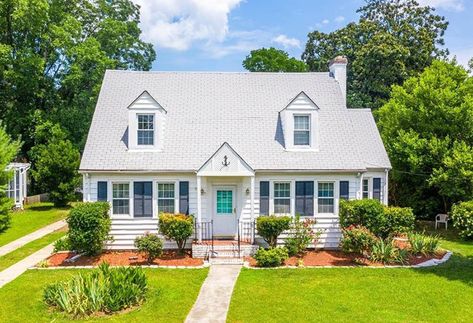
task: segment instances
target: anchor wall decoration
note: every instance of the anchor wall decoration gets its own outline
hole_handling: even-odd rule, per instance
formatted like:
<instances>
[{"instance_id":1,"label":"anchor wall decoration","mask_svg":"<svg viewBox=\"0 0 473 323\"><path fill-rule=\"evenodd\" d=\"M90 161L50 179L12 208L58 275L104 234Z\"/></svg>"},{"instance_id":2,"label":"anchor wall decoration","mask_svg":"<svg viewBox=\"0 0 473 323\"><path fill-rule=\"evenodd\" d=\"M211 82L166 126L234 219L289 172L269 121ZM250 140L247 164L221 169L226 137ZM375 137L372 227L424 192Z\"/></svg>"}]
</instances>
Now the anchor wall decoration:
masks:
<instances>
[{"instance_id":1,"label":"anchor wall decoration","mask_svg":"<svg viewBox=\"0 0 473 323\"><path fill-rule=\"evenodd\" d=\"M225 168L226 167L230 165L230 162L228 162L228 158L225 154L224 158L224 162L223 160L222 164Z\"/></svg>"}]
</instances>

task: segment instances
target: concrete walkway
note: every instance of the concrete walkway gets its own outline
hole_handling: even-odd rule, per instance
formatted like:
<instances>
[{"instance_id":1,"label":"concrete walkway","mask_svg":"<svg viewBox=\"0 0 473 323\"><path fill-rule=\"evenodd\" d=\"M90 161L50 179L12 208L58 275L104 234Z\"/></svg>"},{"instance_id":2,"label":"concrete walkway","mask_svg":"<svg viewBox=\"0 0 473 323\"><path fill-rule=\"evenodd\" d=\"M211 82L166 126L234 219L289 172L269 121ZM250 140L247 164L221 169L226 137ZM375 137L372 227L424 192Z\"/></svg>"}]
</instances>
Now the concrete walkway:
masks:
<instances>
[{"instance_id":1,"label":"concrete walkway","mask_svg":"<svg viewBox=\"0 0 473 323\"><path fill-rule=\"evenodd\" d=\"M46 226L20 238L9 243L1 247L0 248L0 257L13 251L25 245L30 242L40 238L61 228L67 225L65 219L60 221L56 222Z\"/></svg>"},{"instance_id":2,"label":"concrete walkway","mask_svg":"<svg viewBox=\"0 0 473 323\"><path fill-rule=\"evenodd\" d=\"M27 257L15 264L9 267L0 273L0 288L6 284L10 282L25 272L29 268L35 265L42 260L48 257L52 253L54 248L54 244L52 243Z\"/></svg>"},{"instance_id":3,"label":"concrete walkway","mask_svg":"<svg viewBox=\"0 0 473 323\"><path fill-rule=\"evenodd\" d=\"M202 286L197 300L187 317L185 321L191 323L196 322L226 322L227 315L233 290L235 284L241 269L242 265L212 265L210 268L209 274Z\"/></svg>"}]
</instances>

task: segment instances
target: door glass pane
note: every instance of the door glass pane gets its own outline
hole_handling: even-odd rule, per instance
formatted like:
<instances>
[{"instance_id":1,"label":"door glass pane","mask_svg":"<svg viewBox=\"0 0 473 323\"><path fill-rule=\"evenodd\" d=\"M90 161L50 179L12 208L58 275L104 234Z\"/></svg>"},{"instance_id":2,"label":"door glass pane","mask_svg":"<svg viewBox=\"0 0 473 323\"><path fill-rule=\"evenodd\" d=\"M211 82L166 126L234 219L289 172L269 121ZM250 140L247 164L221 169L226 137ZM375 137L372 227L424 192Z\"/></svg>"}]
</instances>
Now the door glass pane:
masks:
<instances>
[{"instance_id":1,"label":"door glass pane","mask_svg":"<svg viewBox=\"0 0 473 323\"><path fill-rule=\"evenodd\" d=\"M217 214L228 214L232 213L233 209L233 191L229 190L218 190L217 193Z\"/></svg>"}]
</instances>

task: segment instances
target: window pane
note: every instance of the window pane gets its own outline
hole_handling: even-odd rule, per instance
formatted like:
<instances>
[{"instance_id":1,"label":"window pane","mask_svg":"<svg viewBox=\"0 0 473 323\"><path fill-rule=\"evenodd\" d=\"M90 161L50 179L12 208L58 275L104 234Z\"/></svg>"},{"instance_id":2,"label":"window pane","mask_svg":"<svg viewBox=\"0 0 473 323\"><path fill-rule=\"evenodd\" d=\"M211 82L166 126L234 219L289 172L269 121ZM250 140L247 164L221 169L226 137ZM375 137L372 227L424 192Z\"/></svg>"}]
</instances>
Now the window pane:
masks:
<instances>
[{"instance_id":1,"label":"window pane","mask_svg":"<svg viewBox=\"0 0 473 323\"><path fill-rule=\"evenodd\" d=\"M274 183L274 196L275 198L282 197L290 197L290 183Z\"/></svg>"},{"instance_id":2,"label":"window pane","mask_svg":"<svg viewBox=\"0 0 473 323\"><path fill-rule=\"evenodd\" d=\"M294 145L310 145L310 132L308 131L294 131Z\"/></svg>"},{"instance_id":3,"label":"window pane","mask_svg":"<svg viewBox=\"0 0 473 323\"><path fill-rule=\"evenodd\" d=\"M334 211L334 202L333 198L319 198L318 201L318 212L321 213L333 213Z\"/></svg>"},{"instance_id":4,"label":"window pane","mask_svg":"<svg viewBox=\"0 0 473 323\"><path fill-rule=\"evenodd\" d=\"M158 184L158 198L171 198L173 199L175 195L174 192L174 184L172 183L164 183L162 184Z\"/></svg>"},{"instance_id":5,"label":"window pane","mask_svg":"<svg viewBox=\"0 0 473 323\"><path fill-rule=\"evenodd\" d=\"M217 193L217 214L228 214L232 213L233 209L233 191L229 190L228 191L218 190Z\"/></svg>"},{"instance_id":6,"label":"window pane","mask_svg":"<svg viewBox=\"0 0 473 323\"><path fill-rule=\"evenodd\" d=\"M174 203L174 199L158 199L158 208L159 212L172 213L174 213L174 208L175 204Z\"/></svg>"},{"instance_id":7,"label":"window pane","mask_svg":"<svg viewBox=\"0 0 473 323\"><path fill-rule=\"evenodd\" d=\"M153 130L154 128L154 115L138 115L138 129L141 130Z\"/></svg>"},{"instance_id":8,"label":"window pane","mask_svg":"<svg viewBox=\"0 0 473 323\"><path fill-rule=\"evenodd\" d=\"M333 197L334 195L334 184L332 183L318 183L318 197Z\"/></svg>"},{"instance_id":9,"label":"window pane","mask_svg":"<svg viewBox=\"0 0 473 323\"><path fill-rule=\"evenodd\" d=\"M275 199L274 202L274 213L277 214L289 214L290 212L290 199Z\"/></svg>"},{"instance_id":10,"label":"window pane","mask_svg":"<svg viewBox=\"0 0 473 323\"><path fill-rule=\"evenodd\" d=\"M369 196L369 183L368 179L364 179L363 182L363 198L368 198Z\"/></svg>"},{"instance_id":11,"label":"window pane","mask_svg":"<svg viewBox=\"0 0 473 323\"><path fill-rule=\"evenodd\" d=\"M308 130L310 129L310 125L309 116L294 116L294 130Z\"/></svg>"},{"instance_id":12,"label":"window pane","mask_svg":"<svg viewBox=\"0 0 473 323\"><path fill-rule=\"evenodd\" d=\"M138 145L153 145L154 143L154 131L152 130L138 130Z\"/></svg>"},{"instance_id":13,"label":"window pane","mask_svg":"<svg viewBox=\"0 0 473 323\"><path fill-rule=\"evenodd\" d=\"M114 199L113 202L113 214L129 214L129 200L127 199Z\"/></svg>"},{"instance_id":14,"label":"window pane","mask_svg":"<svg viewBox=\"0 0 473 323\"><path fill-rule=\"evenodd\" d=\"M129 198L129 184L125 183L120 183L122 184L113 184L113 198Z\"/></svg>"}]
</instances>

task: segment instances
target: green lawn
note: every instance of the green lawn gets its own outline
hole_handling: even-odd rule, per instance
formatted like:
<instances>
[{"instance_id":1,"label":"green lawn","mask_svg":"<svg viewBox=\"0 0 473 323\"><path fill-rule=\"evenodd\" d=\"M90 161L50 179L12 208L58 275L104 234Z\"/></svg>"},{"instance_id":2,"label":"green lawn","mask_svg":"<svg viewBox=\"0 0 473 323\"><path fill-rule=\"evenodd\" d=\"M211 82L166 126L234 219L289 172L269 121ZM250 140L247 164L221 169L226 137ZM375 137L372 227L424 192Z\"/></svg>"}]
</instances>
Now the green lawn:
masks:
<instances>
[{"instance_id":1,"label":"green lawn","mask_svg":"<svg viewBox=\"0 0 473 323\"><path fill-rule=\"evenodd\" d=\"M149 289L146 302L139 308L127 313L88 319L87 322L105 321L110 322L182 322L187 315L196 299L201 286L207 275L208 269L146 269ZM77 270L30 270L12 282L0 289L0 322L61 322L70 321L63 315L50 311L42 300L44 286L52 282L65 279L78 272Z\"/></svg>"},{"instance_id":2,"label":"green lawn","mask_svg":"<svg viewBox=\"0 0 473 323\"><path fill-rule=\"evenodd\" d=\"M47 235L39 239L33 241L1 257L0 258L0 271L1 271L16 263L37 251L50 244L57 240L66 234L66 230L58 230Z\"/></svg>"},{"instance_id":3,"label":"green lawn","mask_svg":"<svg viewBox=\"0 0 473 323\"><path fill-rule=\"evenodd\" d=\"M423 269L384 269L362 268L310 269L242 270L233 295L228 318L229 322L294 322L309 321L352 322L467 322L472 320L473 288L473 243L456 240L452 234L446 234L441 246L454 252L454 256L445 264L435 267Z\"/></svg>"},{"instance_id":4,"label":"green lawn","mask_svg":"<svg viewBox=\"0 0 473 323\"><path fill-rule=\"evenodd\" d=\"M21 237L37 230L47 225L65 218L68 212L68 208L55 208L49 203L41 203L33 205L27 206L26 205L25 210L13 212L12 217L11 226L4 232L0 234L0 247Z\"/></svg>"}]
</instances>

